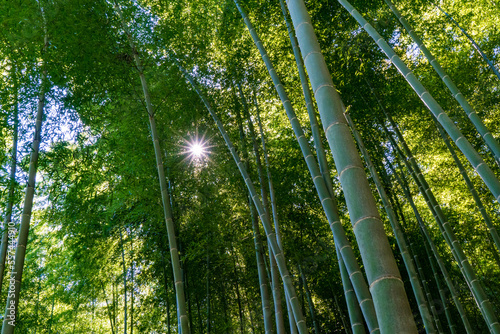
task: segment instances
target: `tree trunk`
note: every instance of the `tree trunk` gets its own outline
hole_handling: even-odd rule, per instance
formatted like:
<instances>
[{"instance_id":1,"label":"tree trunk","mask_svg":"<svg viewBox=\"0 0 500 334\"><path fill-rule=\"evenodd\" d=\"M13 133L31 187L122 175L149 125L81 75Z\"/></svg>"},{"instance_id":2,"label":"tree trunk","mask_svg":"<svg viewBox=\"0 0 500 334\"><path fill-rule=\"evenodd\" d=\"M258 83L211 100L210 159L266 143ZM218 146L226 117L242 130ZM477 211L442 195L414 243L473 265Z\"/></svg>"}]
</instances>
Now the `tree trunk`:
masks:
<instances>
[{"instance_id":1,"label":"tree trunk","mask_svg":"<svg viewBox=\"0 0 500 334\"><path fill-rule=\"evenodd\" d=\"M199 89L189 74L174 60L177 64L179 68L186 78L191 84L204 103L215 122L225 141L227 146L231 153L236 163L245 182L263 225L271 248L274 254L286 290L290 298L299 330L301 334L307 332L307 327L297 299L295 289L293 286L290 275L283 257L283 253L277 243L275 232L273 231L269 221L265 216L263 207L261 202L258 198L255 188L234 147L221 122L208 101Z\"/></svg>"},{"instance_id":2,"label":"tree trunk","mask_svg":"<svg viewBox=\"0 0 500 334\"><path fill-rule=\"evenodd\" d=\"M123 238L121 228L119 228L120 243L121 247L122 262L123 274L124 294L124 334L127 334L127 280L126 275L127 275L125 259L124 247L123 242Z\"/></svg>"},{"instance_id":3,"label":"tree trunk","mask_svg":"<svg viewBox=\"0 0 500 334\"><path fill-rule=\"evenodd\" d=\"M385 209L397 243L405 265L423 322L426 333L436 333L436 329L433 323L433 319L426 301L424 291L418 278L416 269L410 254L399 222L397 219L391 204L386 193L382 183L361 138L348 112L346 110L345 116L350 126L355 139L367 165L383 203Z\"/></svg>"},{"instance_id":4,"label":"tree trunk","mask_svg":"<svg viewBox=\"0 0 500 334\"><path fill-rule=\"evenodd\" d=\"M119 6L115 2L115 9L119 16L122 22L122 26L126 33L134 58L136 66L138 70L145 98L147 111L150 123L150 127L155 153L162 200L169 244L173 271L174 275L175 287L177 306L177 315L180 326L180 332L183 334L190 334L189 321L186 309L186 305L182 275L175 233L175 230L170 203L170 197L168 193L165 177L161 151L159 140L157 132L153 108L146 79L144 75L143 68L140 58L131 35L129 31L121 10Z\"/></svg>"},{"instance_id":5,"label":"tree trunk","mask_svg":"<svg viewBox=\"0 0 500 334\"><path fill-rule=\"evenodd\" d=\"M40 90L38 98L38 102L35 129L29 166L28 176L28 180L26 188L24 204L14 262L9 281L9 291L7 298L6 307L1 334L13 334L15 329L22 277L31 218L36 180L37 167L38 161L45 101L45 93L47 82L47 76L46 61L42 59L42 74ZM48 45L48 36L45 25L44 30L45 35L44 40L43 53L46 52ZM42 8L43 24L46 25L45 18Z\"/></svg>"},{"instance_id":6,"label":"tree trunk","mask_svg":"<svg viewBox=\"0 0 500 334\"><path fill-rule=\"evenodd\" d=\"M475 111L457 87L451 78L449 77L436 59L427 48L421 39L414 31L404 17L393 4L390 0L384 0L407 31L410 36L420 49L429 62L446 85L452 94L452 95L459 103L493 154L497 163L500 164L500 146L489 130L486 127Z\"/></svg>"},{"instance_id":7,"label":"tree trunk","mask_svg":"<svg viewBox=\"0 0 500 334\"><path fill-rule=\"evenodd\" d=\"M316 334L320 333L317 322L316 321L314 305L312 299L310 291L307 284L306 278L300 265L298 267L301 276L305 291L307 300L308 301L309 309L314 328Z\"/></svg>"}]
</instances>

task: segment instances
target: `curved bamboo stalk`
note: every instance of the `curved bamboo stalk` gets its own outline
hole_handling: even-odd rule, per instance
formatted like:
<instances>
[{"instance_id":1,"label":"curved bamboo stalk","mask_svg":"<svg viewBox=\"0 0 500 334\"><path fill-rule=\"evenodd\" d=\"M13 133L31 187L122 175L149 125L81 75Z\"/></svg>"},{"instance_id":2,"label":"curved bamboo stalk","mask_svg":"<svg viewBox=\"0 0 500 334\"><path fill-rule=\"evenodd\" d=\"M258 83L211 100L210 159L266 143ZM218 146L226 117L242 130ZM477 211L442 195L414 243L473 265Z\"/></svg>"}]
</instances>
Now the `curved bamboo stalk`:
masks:
<instances>
[{"instance_id":1,"label":"curved bamboo stalk","mask_svg":"<svg viewBox=\"0 0 500 334\"><path fill-rule=\"evenodd\" d=\"M380 216L360 159L343 113L345 109L332 81L320 48L307 10L302 0L289 0L287 4L292 18L300 48L317 102L320 115L330 147L334 161L339 172L339 177L344 193L355 235L357 239L367 276L381 332L416 333L416 328L400 275L386 236Z\"/></svg>"},{"instance_id":2,"label":"curved bamboo stalk","mask_svg":"<svg viewBox=\"0 0 500 334\"><path fill-rule=\"evenodd\" d=\"M247 102L240 84L238 83L237 85L243 104L244 109L248 123L249 130L255 156L257 169L261 188L261 196L263 205L269 221L271 222L269 202L264 173L259 149L256 137L256 133L247 103ZM282 307L279 275L276 262L271 249L269 249L269 253L271 274L271 282L274 305L276 328L278 334L284 334L285 332ZM278 234L276 228L275 230L278 242ZM280 241L278 245L281 249Z\"/></svg>"},{"instance_id":3,"label":"curved bamboo stalk","mask_svg":"<svg viewBox=\"0 0 500 334\"><path fill-rule=\"evenodd\" d=\"M378 332L378 324L371 295L355 256L340 221L335 202L331 196L312 152L291 104L278 76L260 40L247 16L245 11L240 7L238 2L234 0L243 17L253 39L260 52L281 99L287 115L291 124L314 183L334 237L335 243L339 246L343 258L345 262L359 301L370 331Z\"/></svg>"},{"instance_id":4,"label":"curved bamboo stalk","mask_svg":"<svg viewBox=\"0 0 500 334\"><path fill-rule=\"evenodd\" d=\"M341 256L337 255L338 261L341 276L342 284L344 289L344 293L348 310L352 332L354 334L366 334L363 318L359 304L357 301L355 293L348 275L347 270ZM336 247L337 254L339 251L338 247Z\"/></svg>"},{"instance_id":5,"label":"curved bamboo stalk","mask_svg":"<svg viewBox=\"0 0 500 334\"><path fill-rule=\"evenodd\" d=\"M14 292L8 292L5 312L1 334L13 334L15 330L17 315L25 257L29 233L33 203L36 181L36 177L38 162L45 102L45 96L47 81L47 69L46 60L42 59L42 73L40 90L38 100L35 128L29 165L28 176L22 215L13 267L10 271L9 290ZM43 54L46 53L49 43L45 17L43 9L41 7L44 29L44 39ZM12 239L16 236L11 236Z\"/></svg>"},{"instance_id":6,"label":"curved bamboo stalk","mask_svg":"<svg viewBox=\"0 0 500 334\"><path fill-rule=\"evenodd\" d=\"M259 286L263 316L265 333L273 333L272 315L268 285L271 280L265 261L263 245L255 210L255 207L252 203L251 193L248 194L248 195L253 235L259 283ZM239 109L235 107L236 115L240 138L240 150L241 150L246 171L250 174L250 164L248 151L246 143L246 140L243 128L242 118Z\"/></svg>"},{"instance_id":7,"label":"curved bamboo stalk","mask_svg":"<svg viewBox=\"0 0 500 334\"><path fill-rule=\"evenodd\" d=\"M305 321L291 278L290 274L285 263L283 253L277 243L276 236L266 215L264 209L253 184L230 139L221 122L209 102L198 87L192 77L180 65L175 59L172 59L176 64L202 100L210 114L214 120L230 151L238 167L252 198L266 233L270 247L273 252L287 293L290 297L290 301L293 311L299 333L307 333L307 327Z\"/></svg>"},{"instance_id":8,"label":"curved bamboo stalk","mask_svg":"<svg viewBox=\"0 0 500 334\"><path fill-rule=\"evenodd\" d=\"M408 160L410 164L405 163L407 166L419 188L421 193L435 217L441 232L453 254L454 258L473 294L486 322L493 333L500 333L500 325L498 322L492 306L483 288L457 239L455 234L441 209L441 208L432 192L403 137L393 120L390 118L391 124L393 126L406 154L406 159L401 159L404 161ZM398 153L399 149L388 131L386 131L391 142Z\"/></svg>"},{"instance_id":9,"label":"curved bamboo stalk","mask_svg":"<svg viewBox=\"0 0 500 334\"><path fill-rule=\"evenodd\" d=\"M183 334L190 334L189 321L186 306L186 301L184 291L184 284L182 278L182 271L179 256L172 213L170 198L167 187L160 144L156 128L156 124L148 86L145 76L141 60L119 5L115 2L114 7L122 22L122 26L127 36L142 85L147 111L149 118L151 134L155 153L162 200L164 214L171 257L174 279L177 307L177 314L180 331Z\"/></svg>"},{"instance_id":10,"label":"curved bamboo stalk","mask_svg":"<svg viewBox=\"0 0 500 334\"><path fill-rule=\"evenodd\" d=\"M500 238L496 229L492 222L492 221L485 208L472 182L468 176L466 171L463 165L457 155L446 134L440 125L436 120L434 116L432 118L438 130L455 162L478 208L490 233L496 247L493 251L499 254L500 250Z\"/></svg>"},{"instance_id":11,"label":"curved bamboo stalk","mask_svg":"<svg viewBox=\"0 0 500 334\"><path fill-rule=\"evenodd\" d=\"M407 31L411 38L417 45L442 80L446 85L454 97L461 106L493 154L497 164L500 164L500 146L498 142L486 127L473 108L457 87L451 78L449 77L436 59L427 48L420 38L411 27L405 18L392 3L391 0L384 0Z\"/></svg>"},{"instance_id":12,"label":"curved bamboo stalk","mask_svg":"<svg viewBox=\"0 0 500 334\"><path fill-rule=\"evenodd\" d=\"M335 211L338 211L333 191L333 185L322 141L317 118L314 110L312 98L309 88L309 85L305 71L298 43L291 24L288 19L286 7L283 0L279 0L291 43L302 87L303 93L310 122L311 130L314 142L321 175L322 175L332 200ZM357 318L357 314L355 314L354 324L351 317L350 318L352 328L356 327L356 332L361 330L359 324L361 324L363 333L364 331L363 319L360 323ZM350 293L345 295L346 299L347 304L353 307L352 303L356 300L347 300L357 295ZM347 280L348 281L343 281L344 289L352 289L351 281ZM340 250L336 254L340 263L345 267ZM374 318L374 313L369 317ZM359 309L359 304L356 308Z\"/></svg>"},{"instance_id":13,"label":"curved bamboo stalk","mask_svg":"<svg viewBox=\"0 0 500 334\"><path fill-rule=\"evenodd\" d=\"M13 116L14 120L13 137L13 144L11 152L11 161L9 181L9 186L7 201L8 201L5 215L5 219L2 228L2 236L0 248L0 294L1 294L5 272L5 264L7 252L8 240L8 230L12 230L15 234L15 224L11 223L14 198L14 193L16 181L15 181L17 161L18 130L19 123L18 110L18 93L17 70L16 66L12 66L13 83L14 89L14 105Z\"/></svg>"},{"instance_id":14,"label":"curved bamboo stalk","mask_svg":"<svg viewBox=\"0 0 500 334\"><path fill-rule=\"evenodd\" d=\"M473 46L487 63L492 71L494 72L496 76L500 79L500 74L499 72L488 57L487 56L482 50L472 37L466 32L452 16L442 9L439 5L435 3L431 0L428 0L437 7L454 25L458 27L461 31L469 40Z\"/></svg>"},{"instance_id":15,"label":"curved bamboo stalk","mask_svg":"<svg viewBox=\"0 0 500 334\"><path fill-rule=\"evenodd\" d=\"M450 118L420 82L417 78L383 38L363 17L347 0L338 0L340 3L374 40L377 44L399 71L431 112L438 120L469 161L478 174L479 174L499 204L500 202L500 182L492 171ZM497 322L492 318L493 323ZM500 332L500 323L498 326Z\"/></svg>"},{"instance_id":16,"label":"curved bamboo stalk","mask_svg":"<svg viewBox=\"0 0 500 334\"><path fill-rule=\"evenodd\" d=\"M433 318L428 307L423 290L417 275L417 271L411 257L399 222L396 217L393 209L378 174L364 145L363 141L352 120L347 110L344 112L347 121L358 144L358 146L365 160L367 166L381 198L392 228L409 277L412 288L415 296L425 329L427 333L436 333L436 329L433 323Z\"/></svg>"}]
</instances>

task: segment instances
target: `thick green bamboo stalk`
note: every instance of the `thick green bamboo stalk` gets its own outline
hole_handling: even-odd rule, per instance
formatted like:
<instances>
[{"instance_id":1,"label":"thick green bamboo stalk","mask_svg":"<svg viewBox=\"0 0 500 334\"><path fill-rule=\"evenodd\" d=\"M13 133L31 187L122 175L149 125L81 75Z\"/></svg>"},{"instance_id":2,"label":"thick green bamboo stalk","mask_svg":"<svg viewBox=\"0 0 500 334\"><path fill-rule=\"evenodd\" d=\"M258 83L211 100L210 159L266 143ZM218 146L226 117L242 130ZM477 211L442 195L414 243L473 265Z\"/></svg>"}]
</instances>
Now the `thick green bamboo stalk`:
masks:
<instances>
[{"instance_id":1,"label":"thick green bamboo stalk","mask_svg":"<svg viewBox=\"0 0 500 334\"><path fill-rule=\"evenodd\" d=\"M182 278L182 271L178 251L169 193L168 192L164 170L162 153L156 128L155 118L148 86L144 73L142 63L127 25L120 8L116 2L114 7L122 22L122 26L127 36L133 55L142 85L147 111L149 118L151 134L155 153L163 207L171 258L175 285L177 312L177 317L181 334L190 334L189 320L186 308L186 303L184 291L184 286Z\"/></svg>"},{"instance_id":2,"label":"thick green bamboo stalk","mask_svg":"<svg viewBox=\"0 0 500 334\"><path fill-rule=\"evenodd\" d=\"M394 14L405 28L412 39L417 45L429 62L446 85L454 97L461 106L485 142L492 152L498 164L500 164L500 146L498 142L487 128L464 96L457 87L451 78L449 77L436 59L427 48L420 38L411 27L405 18L392 3L391 0L384 0L388 5Z\"/></svg>"},{"instance_id":3,"label":"thick green bamboo stalk","mask_svg":"<svg viewBox=\"0 0 500 334\"><path fill-rule=\"evenodd\" d=\"M40 89L38 97L37 113L35 123L35 130L33 139L28 172L28 181L26 187L22 216L13 266L9 263L10 268L9 291L7 297L5 313L2 328L2 334L13 334L15 330L20 293L22 276L24 268L24 264L32 211L36 181L36 177L38 162L45 102L45 94L47 82L47 76L46 61L42 59L42 72ZM48 36L46 27L44 25L44 31L45 35L44 40L43 53L47 52L48 44ZM15 234L11 234L8 239L14 242ZM43 25L46 24L44 12L42 8Z\"/></svg>"},{"instance_id":4,"label":"thick green bamboo stalk","mask_svg":"<svg viewBox=\"0 0 500 334\"><path fill-rule=\"evenodd\" d=\"M0 294L1 294L5 272L5 264L7 252L9 230L12 231L10 235L15 235L16 230L15 225L12 221L12 214L14 199L14 193L16 181L15 181L17 161L18 130L19 121L18 114L18 93L17 70L17 66L12 66L12 72L14 92L14 97L13 116L14 120L13 135L13 144L11 152L11 161L9 181L6 213L5 214L5 219L2 228L2 236L0 248Z\"/></svg>"},{"instance_id":5,"label":"thick green bamboo stalk","mask_svg":"<svg viewBox=\"0 0 500 334\"><path fill-rule=\"evenodd\" d=\"M433 318L430 313L423 290L417 275L417 271L411 257L399 222L397 219L391 204L386 193L382 183L367 151L364 145L363 141L352 120L347 110L344 114L350 126L355 139L367 165L380 196L390 222L392 228L409 277L412 288L415 296L425 329L427 333L436 333L436 329L433 322Z\"/></svg>"},{"instance_id":6,"label":"thick green bamboo stalk","mask_svg":"<svg viewBox=\"0 0 500 334\"><path fill-rule=\"evenodd\" d=\"M346 237L337 212L335 203L331 197L316 161L305 136L288 97L279 78L276 73L267 53L247 16L245 11L239 6L239 2L235 0L235 2L264 61L277 90L291 124L314 183L324 210L333 233L335 242L339 247L345 262L359 301L369 328L372 331L378 331L378 326L373 303L368 287L360 269L350 244Z\"/></svg>"},{"instance_id":7,"label":"thick green bamboo stalk","mask_svg":"<svg viewBox=\"0 0 500 334\"><path fill-rule=\"evenodd\" d=\"M392 118L389 119L402 145L408 160L414 172L412 174L416 182L420 183L419 188L428 205L432 212L436 215L439 228L452 252L456 262L460 269L474 296L486 322L493 333L500 333L500 326L492 306L483 288L458 241L454 232L441 209L441 208L432 192L403 137ZM391 135L389 133L389 138L394 146L395 144ZM407 160L403 158L403 161Z\"/></svg>"},{"instance_id":8,"label":"thick green bamboo stalk","mask_svg":"<svg viewBox=\"0 0 500 334\"><path fill-rule=\"evenodd\" d=\"M348 310L352 332L354 334L366 334L364 323L363 316L353 288L346 268L341 256L337 255L338 261L341 276L342 284L344 289L344 293ZM339 253L339 250L337 246L337 253Z\"/></svg>"},{"instance_id":9,"label":"thick green bamboo stalk","mask_svg":"<svg viewBox=\"0 0 500 334\"><path fill-rule=\"evenodd\" d=\"M351 15L375 41L407 81L427 107L438 120L469 161L473 167L483 180L499 204L500 202L500 182L493 172L480 156L451 119L420 82L417 78L383 38L363 17L347 0L338 0Z\"/></svg>"},{"instance_id":10,"label":"thick green bamboo stalk","mask_svg":"<svg viewBox=\"0 0 500 334\"><path fill-rule=\"evenodd\" d=\"M392 165L388 159L386 159L389 167L403 191L408 202L411 206L419 226L437 262L451 295L456 307L459 312L461 319L468 334L474 333L473 332L464 309L458 297L458 294L445 266L431 237L426 228L424 223L414 202L405 178L398 173L392 166Z\"/></svg>"},{"instance_id":11,"label":"thick green bamboo stalk","mask_svg":"<svg viewBox=\"0 0 500 334\"><path fill-rule=\"evenodd\" d=\"M381 332L386 333L416 333L416 328L401 278L378 212L375 201L362 166L361 160L356 148L343 113L345 109L341 100L334 86L320 48L307 10L302 0L291 0L287 3L292 18L300 48L316 99L320 115L344 192L346 202L365 268Z\"/></svg>"},{"instance_id":12,"label":"thick green bamboo stalk","mask_svg":"<svg viewBox=\"0 0 500 334\"><path fill-rule=\"evenodd\" d=\"M270 210L265 178L262 165L260 153L256 137L256 133L248 107L247 102L240 84L238 83L237 85L246 115L247 120L254 152L256 159L256 163L261 189L261 196L263 205L269 221L271 221L270 214ZM269 253L271 274L271 282L274 305L276 328L277 334L284 334L285 330L282 309L279 275L276 262L271 249L269 249ZM277 239L278 242L278 233L276 233ZM277 244L281 248L280 243Z\"/></svg>"},{"instance_id":13,"label":"thick green bamboo stalk","mask_svg":"<svg viewBox=\"0 0 500 334\"><path fill-rule=\"evenodd\" d=\"M289 22L286 7L284 1L280 0L280 4L287 28L298 70L304 97L309 118L319 166L319 168L330 194L336 211L338 211L333 191L333 185L330 174L330 170L326 158L325 152L322 141L319 127L313 104L312 97L309 89L309 85L305 71L304 65L297 40L293 30L292 24ZM351 317L351 327L356 327L356 331L364 331L363 320L359 321L355 319L353 324ZM352 300L347 300L353 297L356 298L356 295L353 289L352 293L346 294L345 297L347 304L353 307L351 303L356 303L356 299ZM352 289L351 282L349 280L345 282L343 280L344 290L347 286L348 291ZM339 262L346 268L340 252L336 252ZM357 305L357 309L359 310L359 305ZM357 314L352 316L357 317Z\"/></svg>"},{"instance_id":14,"label":"thick green bamboo stalk","mask_svg":"<svg viewBox=\"0 0 500 334\"><path fill-rule=\"evenodd\" d=\"M178 64L177 65L186 78L190 83L204 103L207 109L214 120L230 151L238 167L248 189L251 194L252 199L258 212L260 219L264 227L270 247L274 254L280 273L282 279L291 304L299 333L307 333L307 328L303 314L293 284L291 277L285 262L283 253L277 243L276 236L266 215L262 204L258 197L256 190L233 145L221 122L210 104L196 84L194 80L178 63L175 59L171 59Z\"/></svg>"},{"instance_id":15,"label":"thick green bamboo stalk","mask_svg":"<svg viewBox=\"0 0 500 334\"><path fill-rule=\"evenodd\" d=\"M496 76L500 79L500 73L491 61L475 41L459 24L452 16L445 11L437 4L430 0L430 2L436 6L454 25L458 27L461 31L469 40L473 46L487 63L492 71L494 72Z\"/></svg>"},{"instance_id":16,"label":"thick green bamboo stalk","mask_svg":"<svg viewBox=\"0 0 500 334\"><path fill-rule=\"evenodd\" d=\"M496 229L492 222L491 218L486 211L482 202L463 165L457 155L446 134L440 125L436 120L435 117L432 117L435 124L438 130L455 162L475 202L478 207L486 225L496 246L496 250L493 252L500 252L500 238Z\"/></svg>"}]
</instances>

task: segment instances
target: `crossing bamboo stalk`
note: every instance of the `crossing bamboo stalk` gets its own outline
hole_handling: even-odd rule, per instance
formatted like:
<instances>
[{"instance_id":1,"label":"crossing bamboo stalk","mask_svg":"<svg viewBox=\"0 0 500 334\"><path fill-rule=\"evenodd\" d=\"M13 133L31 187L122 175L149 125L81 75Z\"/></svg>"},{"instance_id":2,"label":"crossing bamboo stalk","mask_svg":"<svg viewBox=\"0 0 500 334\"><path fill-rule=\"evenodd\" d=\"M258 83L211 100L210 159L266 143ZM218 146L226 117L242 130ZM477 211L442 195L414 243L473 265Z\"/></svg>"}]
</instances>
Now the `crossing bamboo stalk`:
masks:
<instances>
[{"instance_id":1,"label":"crossing bamboo stalk","mask_svg":"<svg viewBox=\"0 0 500 334\"><path fill-rule=\"evenodd\" d=\"M358 244L370 287L378 321L381 332L416 333L417 329L410 308L402 280L393 255L372 193L353 139L343 113L345 108L337 91L334 86L305 5L302 0L289 0L287 3L306 68L317 103L320 116L344 193L353 228Z\"/></svg>"},{"instance_id":2,"label":"crossing bamboo stalk","mask_svg":"<svg viewBox=\"0 0 500 334\"><path fill-rule=\"evenodd\" d=\"M418 306L425 329L427 333L436 333L436 329L433 322L433 317L431 314L425 298L424 292L417 275L417 271L414 264L408 249L408 246L405 239L399 222L397 219L391 204L386 193L381 180L372 162L369 154L358 131L347 110L346 109L345 116L360 150L363 156L379 194L387 214L391 226L393 231L409 277L410 281Z\"/></svg>"},{"instance_id":3,"label":"crossing bamboo stalk","mask_svg":"<svg viewBox=\"0 0 500 334\"><path fill-rule=\"evenodd\" d=\"M412 39L417 45L441 79L448 88L453 96L461 106L493 154L497 163L500 164L500 145L487 128L479 117L474 109L455 84L454 82L444 70L437 60L427 48L421 38L414 31L406 19L393 4L391 0L384 0L387 4L406 30Z\"/></svg>"},{"instance_id":4,"label":"crossing bamboo stalk","mask_svg":"<svg viewBox=\"0 0 500 334\"><path fill-rule=\"evenodd\" d=\"M175 291L176 295L177 315L180 331L183 334L190 334L189 318L187 313L183 279L182 278L182 272L177 243L170 199L167 186L163 163L162 153L157 132L154 111L151 101L148 84L144 74L144 69L132 36L119 5L115 2L114 8L121 20L122 26L124 30L131 48L140 79L142 87L148 115L155 154L163 208L166 225L174 278Z\"/></svg>"},{"instance_id":5,"label":"crossing bamboo stalk","mask_svg":"<svg viewBox=\"0 0 500 334\"><path fill-rule=\"evenodd\" d=\"M500 202L500 182L490 168L481 157L442 108L421 83L413 73L383 38L348 1L344 0L337 0L351 15L373 39L380 48L395 66L426 106L437 119L482 179L499 204ZM496 316L489 314L489 321L493 324L497 323ZM494 326L500 331L500 322Z\"/></svg>"},{"instance_id":6,"label":"crossing bamboo stalk","mask_svg":"<svg viewBox=\"0 0 500 334\"><path fill-rule=\"evenodd\" d=\"M277 243L276 234L266 216L262 203L248 174L242 162L239 157L233 144L222 124L210 103L199 88L194 80L178 62L178 61L170 57L177 65L184 76L190 83L205 105L217 126L232 156L235 161L249 191L253 202L257 210L260 219L264 228L270 247L274 253L280 274L291 304L299 334L307 333L307 327L295 289L288 269L285 262L283 253Z\"/></svg>"},{"instance_id":7,"label":"crossing bamboo stalk","mask_svg":"<svg viewBox=\"0 0 500 334\"><path fill-rule=\"evenodd\" d=\"M345 232L340 222L334 201L330 195L313 154L285 90L257 34L246 13L237 0L234 1L237 6L259 51L271 77L285 109L287 116L289 119L314 183L324 210L333 233L335 242L339 247L347 267L352 280L367 323L370 330L377 332L379 328L373 303L370 292L362 274L351 246L345 235ZM381 231L374 227L372 232L379 237L377 240L377 247L384 243L384 237L388 247L386 235L381 236L379 232L383 232L383 225ZM383 281L386 276L378 277ZM367 220L372 221L371 215ZM361 225L369 222L361 222ZM394 275L388 279L394 279ZM367 243L373 242L373 239Z\"/></svg>"}]
</instances>

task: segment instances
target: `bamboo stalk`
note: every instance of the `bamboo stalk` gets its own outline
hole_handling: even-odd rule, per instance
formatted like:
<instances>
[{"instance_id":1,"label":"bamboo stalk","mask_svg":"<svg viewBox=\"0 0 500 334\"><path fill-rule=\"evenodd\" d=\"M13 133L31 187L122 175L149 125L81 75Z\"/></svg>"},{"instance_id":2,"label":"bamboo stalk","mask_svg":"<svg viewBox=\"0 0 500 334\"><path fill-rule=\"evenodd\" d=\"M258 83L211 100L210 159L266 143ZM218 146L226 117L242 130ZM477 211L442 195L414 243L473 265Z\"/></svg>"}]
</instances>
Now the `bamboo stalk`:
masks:
<instances>
[{"instance_id":1,"label":"bamboo stalk","mask_svg":"<svg viewBox=\"0 0 500 334\"><path fill-rule=\"evenodd\" d=\"M435 116L452 139L466 157L473 167L483 180L486 185L497 201L500 203L500 182L492 171L454 123L412 72L377 31L373 28L353 6L347 0L338 0L340 3L374 40L377 44L399 71L431 112ZM489 321L493 324L497 323L496 316L489 314ZM500 323L495 326L500 333Z\"/></svg>"},{"instance_id":2,"label":"bamboo stalk","mask_svg":"<svg viewBox=\"0 0 500 334\"><path fill-rule=\"evenodd\" d=\"M299 333L307 333L307 328L303 314L292 282L291 277L285 262L282 250L278 246L275 233L270 223L265 214L265 211L252 182L238 155L234 146L217 115L209 102L198 87L191 76L185 71L175 59L171 59L178 64L177 65L185 77L202 100L210 114L214 120L230 151L235 161L249 191L253 202L258 212L261 221L264 227L270 247L275 255L275 257L287 294L289 295Z\"/></svg>"},{"instance_id":3,"label":"bamboo stalk","mask_svg":"<svg viewBox=\"0 0 500 334\"><path fill-rule=\"evenodd\" d=\"M334 85L322 54L307 10L302 0L289 0L287 4L292 18L300 48L316 99L320 116L336 167L339 173L339 177L344 193L354 232L358 243L368 279L377 317L381 332L416 333L416 328L400 275L379 215L378 210L347 123L343 114L345 108Z\"/></svg>"},{"instance_id":4,"label":"bamboo stalk","mask_svg":"<svg viewBox=\"0 0 500 334\"><path fill-rule=\"evenodd\" d=\"M114 7L122 22L122 26L127 36L131 48L142 86L148 115L150 124L150 129L154 147L161 193L164 214L164 218L166 223L168 239L174 276L175 287L177 306L177 314L180 331L183 334L190 334L189 321L188 315L186 309L186 299L184 293L184 286L182 278L182 273L176 239L170 199L167 188L162 156L159 140L156 128L155 118L148 86L144 73L142 63L133 40L119 6L116 2Z\"/></svg>"},{"instance_id":5,"label":"bamboo stalk","mask_svg":"<svg viewBox=\"0 0 500 334\"><path fill-rule=\"evenodd\" d=\"M430 312L425 298L424 291L417 275L417 271L410 255L406 241L404 237L402 229L390 202L380 179L377 173L362 139L353 122L347 110L344 114L345 114L346 119L358 144L358 146L364 158L383 203L385 209L397 243L404 262L417 303L423 321L424 327L427 333L436 333L436 329L433 323L433 317Z\"/></svg>"},{"instance_id":6,"label":"bamboo stalk","mask_svg":"<svg viewBox=\"0 0 500 334\"><path fill-rule=\"evenodd\" d=\"M239 2L235 0L235 2L264 61L280 97L304 157L319 196L321 202L334 236L335 242L339 247L345 262L359 301L366 319L369 329L376 332L378 331L378 326L373 303L371 296L350 244L346 237L337 212L335 203L330 194L323 177L299 122L291 105L288 97L279 78L276 73L267 53L247 16L246 12L239 6ZM379 239L377 244L383 243L384 238L387 243L386 235L380 236L381 230L378 230Z\"/></svg>"},{"instance_id":7,"label":"bamboo stalk","mask_svg":"<svg viewBox=\"0 0 500 334\"><path fill-rule=\"evenodd\" d=\"M427 48L419 36L413 30L405 18L392 3L391 0L384 0L407 31L411 38L417 45L442 80L448 88L453 96L461 106L493 154L497 163L500 164L500 145L478 116L476 112L463 95L450 77L446 73L437 60Z\"/></svg>"}]
</instances>

